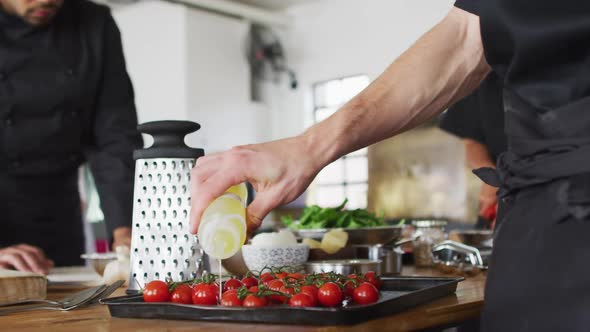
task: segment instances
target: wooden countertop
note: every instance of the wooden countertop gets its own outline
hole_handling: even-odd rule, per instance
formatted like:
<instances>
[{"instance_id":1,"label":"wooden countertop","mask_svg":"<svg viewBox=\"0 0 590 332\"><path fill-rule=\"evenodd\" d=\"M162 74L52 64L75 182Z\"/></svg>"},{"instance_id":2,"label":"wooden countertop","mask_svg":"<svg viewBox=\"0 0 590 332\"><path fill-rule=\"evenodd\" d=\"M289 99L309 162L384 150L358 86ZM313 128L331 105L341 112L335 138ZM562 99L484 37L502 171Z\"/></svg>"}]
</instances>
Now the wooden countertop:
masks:
<instances>
[{"instance_id":1,"label":"wooden countertop","mask_svg":"<svg viewBox=\"0 0 590 332\"><path fill-rule=\"evenodd\" d=\"M352 326L317 327L309 326L289 326L237 323L219 323L192 321L112 318L107 307L99 304L67 312L43 311L34 311L4 316L0 316L0 330L5 331L82 331L86 332L123 331L244 331L250 330L257 331L377 331L385 329L389 331L407 331L457 323L467 320L478 318L483 304L485 274L481 274L468 278L459 284L456 293L427 304L415 307L402 313ZM443 274L431 269L416 269L412 267L405 267L402 275L439 276ZM64 297L67 293L50 290L47 298L56 299ZM113 296L119 296L124 294L124 289L119 289Z\"/></svg>"}]
</instances>

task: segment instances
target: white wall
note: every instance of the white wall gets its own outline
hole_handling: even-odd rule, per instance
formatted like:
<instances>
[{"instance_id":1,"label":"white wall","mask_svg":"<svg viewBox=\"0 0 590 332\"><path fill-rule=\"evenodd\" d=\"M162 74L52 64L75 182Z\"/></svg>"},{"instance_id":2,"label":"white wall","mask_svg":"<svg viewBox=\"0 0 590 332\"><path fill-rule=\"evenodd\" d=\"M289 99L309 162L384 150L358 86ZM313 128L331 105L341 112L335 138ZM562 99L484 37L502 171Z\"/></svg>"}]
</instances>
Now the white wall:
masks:
<instances>
[{"instance_id":1,"label":"white wall","mask_svg":"<svg viewBox=\"0 0 590 332\"><path fill-rule=\"evenodd\" d=\"M267 87L265 96L272 108L273 139L294 135L303 130L311 114L310 90L313 83L349 75L366 74L372 79L376 78L386 67L418 38L445 16L454 2L453 0L324 0L291 7L288 12L295 17L294 27L281 34L286 47L289 62L299 76L300 88L295 92L290 91L286 85Z\"/></svg>"},{"instance_id":2,"label":"white wall","mask_svg":"<svg viewBox=\"0 0 590 332\"><path fill-rule=\"evenodd\" d=\"M269 138L265 133L267 110L265 105L251 103L249 69L244 53L244 43L249 27L247 22L164 1L142 1L112 10L121 31L127 65L136 93L136 103L140 122L169 119L194 121L202 124L202 129L187 138L187 144L202 148L208 153L227 149L235 145L259 142Z\"/></svg>"},{"instance_id":3,"label":"white wall","mask_svg":"<svg viewBox=\"0 0 590 332\"><path fill-rule=\"evenodd\" d=\"M188 51L187 74L189 78L187 87L189 91L187 95L189 119L201 124L202 128L198 135L192 136L190 142L197 146L205 148L207 153L228 149L232 146L259 142L267 137L262 129L266 115L266 106L250 103L250 70L245 54L245 43L249 30L249 22L196 10L189 10L187 18L187 39Z\"/></svg>"},{"instance_id":4,"label":"white wall","mask_svg":"<svg viewBox=\"0 0 590 332\"><path fill-rule=\"evenodd\" d=\"M128 71L134 85L139 121L142 122L167 119L186 119L187 115L186 94L187 96L185 67L186 59L186 10L184 6L160 1L143 1L136 4L117 8L112 12L121 32L123 45Z\"/></svg>"}]
</instances>

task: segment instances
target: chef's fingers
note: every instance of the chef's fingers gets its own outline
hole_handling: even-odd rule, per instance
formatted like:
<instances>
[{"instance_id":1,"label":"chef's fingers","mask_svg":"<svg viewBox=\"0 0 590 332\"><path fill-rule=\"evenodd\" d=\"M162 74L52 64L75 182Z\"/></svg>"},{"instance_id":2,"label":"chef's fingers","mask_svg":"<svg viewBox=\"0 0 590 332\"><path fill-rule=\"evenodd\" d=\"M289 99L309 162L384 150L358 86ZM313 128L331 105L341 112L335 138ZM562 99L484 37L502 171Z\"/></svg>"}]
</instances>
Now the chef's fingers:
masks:
<instances>
[{"instance_id":1,"label":"chef's fingers","mask_svg":"<svg viewBox=\"0 0 590 332\"><path fill-rule=\"evenodd\" d=\"M210 163L215 163L219 161L219 160L222 156L223 152L218 152L220 153L216 153L204 156L197 158L195 163L195 167L199 166L203 166Z\"/></svg>"},{"instance_id":2,"label":"chef's fingers","mask_svg":"<svg viewBox=\"0 0 590 332\"><path fill-rule=\"evenodd\" d=\"M30 268L31 270L32 271L36 273L47 274L49 269L45 261L46 260L41 260L37 259L37 257L30 253L26 251L20 251L20 256L26 263Z\"/></svg>"},{"instance_id":3,"label":"chef's fingers","mask_svg":"<svg viewBox=\"0 0 590 332\"><path fill-rule=\"evenodd\" d=\"M197 232L201 217L203 212L206 208L213 200L221 195L229 188L244 181L240 173L240 168L236 167L220 169L218 168L212 173L207 170L203 170L200 166L193 169L191 180L191 202L190 225L190 231L194 234ZM239 163L235 163L231 160L225 160L220 164L227 163L230 165L239 165ZM228 155L227 159L234 159Z\"/></svg>"},{"instance_id":4,"label":"chef's fingers","mask_svg":"<svg viewBox=\"0 0 590 332\"><path fill-rule=\"evenodd\" d=\"M27 252L33 255L40 261L48 260L44 253L43 250L37 247L26 244L20 244L14 247L16 247L17 248Z\"/></svg>"},{"instance_id":5,"label":"chef's fingers","mask_svg":"<svg viewBox=\"0 0 590 332\"><path fill-rule=\"evenodd\" d=\"M3 264L7 264L15 269L20 271L31 272L35 272L32 267L31 268L20 254L20 252L16 249L12 249L10 250L5 250L0 256L0 260Z\"/></svg>"},{"instance_id":6,"label":"chef's fingers","mask_svg":"<svg viewBox=\"0 0 590 332\"><path fill-rule=\"evenodd\" d=\"M249 205L246 211L246 216L247 228L249 234L261 226L262 221L267 214L276 206L276 204L269 192L260 192L255 198L253 202Z\"/></svg>"},{"instance_id":7,"label":"chef's fingers","mask_svg":"<svg viewBox=\"0 0 590 332\"><path fill-rule=\"evenodd\" d=\"M33 257L43 268L44 273L54 266L54 262L46 257L44 251L40 248L26 244L21 244L14 247L21 250L27 253L33 256Z\"/></svg>"}]
</instances>

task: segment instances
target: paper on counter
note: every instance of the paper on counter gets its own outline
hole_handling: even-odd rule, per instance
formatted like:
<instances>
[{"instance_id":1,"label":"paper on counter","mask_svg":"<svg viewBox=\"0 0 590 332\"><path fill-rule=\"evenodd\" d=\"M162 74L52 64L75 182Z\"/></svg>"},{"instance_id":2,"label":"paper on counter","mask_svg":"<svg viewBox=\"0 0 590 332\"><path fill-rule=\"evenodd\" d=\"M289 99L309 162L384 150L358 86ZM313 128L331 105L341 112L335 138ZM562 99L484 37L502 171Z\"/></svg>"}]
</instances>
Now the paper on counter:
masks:
<instances>
[{"instance_id":1,"label":"paper on counter","mask_svg":"<svg viewBox=\"0 0 590 332\"><path fill-rule=\"evenodd\" d=\"M100 275L94 271L93 267L85 266L75 266L73 267L59 267L51 269L47 278L49 282L49 287L90 287L99 285L103 283Z\"/></svg>"}]
</instances>

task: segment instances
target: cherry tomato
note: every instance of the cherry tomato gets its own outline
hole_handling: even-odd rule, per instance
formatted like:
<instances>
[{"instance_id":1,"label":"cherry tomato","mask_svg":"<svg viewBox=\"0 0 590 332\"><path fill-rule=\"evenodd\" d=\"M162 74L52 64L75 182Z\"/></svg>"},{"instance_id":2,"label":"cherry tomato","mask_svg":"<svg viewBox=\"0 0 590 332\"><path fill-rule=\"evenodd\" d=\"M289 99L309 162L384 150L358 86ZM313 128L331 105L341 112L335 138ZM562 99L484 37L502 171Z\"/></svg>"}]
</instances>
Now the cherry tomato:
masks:
<instances>
[{"instance_id":1,"label":"cherry tomato","mask_svg":"<svg viewBox=\"0 0 590 332\"><path fill-rule=\"evenodd\" d=\"M363 282L362 278L358 276L355 274L352 274L348 275L348 278L354 280L355 280L360 283Z\"/></svg>"},{"instance_id":2,"label":"cherry tomato","mask_svg":"<svg viewBox=\"0 0 590 332\"><path fill-rule=\"evenodd\" d=\"M267 305L268 303L267 299L264 297L260 297L250 294L244 298L242 306L247 307L263 307Z\"/></svg>"},{"instance_id":3,"label":"cherry tomato","mask_svg":"<svg viewBox=\"0 0 590 332\"><path fill-rule=\"evenodd\" d=\"M247 290L251 293L257 293L259 290L258 286L254 286L252 287L251 287Z\"/></svg>"},{"instance_id":4,"label":"cherry tomato","mask_svg":"<svg viewBox=\"0 0 590 332\"><path fill-rule=\"evenodd\" d=\"M377 302L379 296L379 292L376 287L372 284L368 282L364 282L360 285L354 289L353 295L353 299L355 303L363 305L369 304Z\"/></svg>"},{"instance_id":5,"label":"cherry tomato","mask_svg":"<svg viewBox=\"0 0 590 332\"><path fill-rule=\"evenodd\" d=\"M374 285L377 289L380 289L382 285L382 281L379 276L376 275L374 271L368 271L364 276L365 280L370 283Z\"/></svg>"},{"instance_id":6,"label":"cherry tomato","mask_svg":"<svg viewBox=\"0 0 590 332\"><path fill-rule=\"evenodd\" d=\"M288 273L284 272L279 272L281 273L276 273L275 275L277 279L285 279L283 278L287 277Z\"/></svg>"},{"instance_id":7,"label":"cherry tomato","mask_svg":"<svg viewBox=\"0 0 590 332\"><path fill-rule=\"evenodd\" d=\"M238 295L237 290L233 289L229 290L224 293L223 294L220 303L223 306L232 306L237 307L242 306L242 302L239 298Z\"/></svg>"},{"instance_id":8,"label":"cherry tomato","mask_svg":"<svg viewBox=\"0 0 590 332\"><path fill-rule=\"evenodd\" d=\"M168 302L170 299L170 294L168 285L163 281L157 280L153 280L146 285L143 291L143 298L145 302Z\"/></svg>"},{"instance_id":9,"label":"cherry tomato","mask_svg":"<svg viewBox=\"0 0 590 332\"><path fill-rule=\"evenodd\" d=\"M178 284L174 289L171 294L171 302L175 303L186 304L192 304L192 289L189 285L185 284Z\"/></svg>"},{"instance_id":10,"label":"cherry tomato","mask_svg":"<svg viewBox=\"0 0 590 332\"><path fill-rule=\"evenodd\" d=\"M354 290L360 283L356 283L352 280L348 280L344 285L344 293L348 296L352 297L352 293Z\"/></svg>"},{"instance_id":11,"label":"cherry tomato","mask_svg":"<svg viewBox=\"0 0 590 332\"><path fill-rule=\"evenodd\" d=\"M273 279L275 280L272 280L267 283L267 287L271 290L279 292L281 292L281 288L284 286L284 282L282 280L278 279ZM282 295L274 294L269 296L269 300L274 303L284 303L287 301L287 297Z\"/></svg>"},{"instance_id":12,"label":"cherry tomato","mask_svg":"<svg viewBox=\"0 0 590 332\"><path fill-rule=\"evenodd\" d=\"M315 306L315 304L313 300L308 294L304 293L301 293L294 295L290 298L288 302L289 306L296 307L311 307Z\"/></svg>"},{"instance_id":13,"label":"cherry tomato","mask_svg":"<svg viewBox=\"0 0 590 332\"><path fill-rule=\"evenodd\" d=\"M260 280L264 283L266 283L274 279L275 279L270 272L265 272L260 276Z\"/></svg>"},{"instance_id":14,"label":"cherry tomato","mask_svg":"<svg viewBox=\"0 0 590 332\"><path fill-rule=\"evenodd\" d=\"M204 305L217 305L219 298L219 289L217 285L213 283L211 284L204 283L200 283L193 287L192 300L193 304Z\"/></svg>"},{"instance_id":15,"label":"cherry tomato","mask_svg":"<svg viewBox=\"0 0 590 332\"><path fill-rule=\"evenodd\" d=\"M292 287L288 286L284 285L286 286L282 286L279 291L285 294L294 295L295 293L295 289Z\"/></svg>"},{"instance_id":16,"label":"cherry tomato","mask_svg":"<svg viewBox=\"0 0 590 332\"><path fill-rule=\"evenodd\" d=\"M290 278L298 280L300 280L304 279L304 276L298 273L290 273L292 274L288 274L287 277Z\"/></svg>"},{"instance_id":17,"label":"cherry tomato","mask_svg":"<svg viewBox=\"0 0 590 332\"><path fill-rule=\"evenodd\" d=\"M223 290L225 291L233 289L238 289L243 285L241 281L233 278L228 280L224 283Z\"/></svg>"},{"instance_id":18,"label":"cherry tomato","mask_svg":"<svg viewBox=\"0 0 590 332\"><path fill-rule=\"evenodd\" d=\"M317 301L318 289L315 285L304 285L306 286L301 286L300 291L300 293L308 294L307 295L312 298L315 307L316 304L317 306L318 299Z\"/></svg>"},{"instance_id":19,"label":"cherry tomato","mask_svg":"<svg viewBox=\"0 0 590 332\"><path fill-rule=\"evenodd\" d=\"M253 287L258 285L258 280L254 277L246 277L241 280L242 284L248 288Z\"/></svg>"},{"instance_id":20,"label":"cherry tomato","mask_svg":"<svg viewBox=\"0 0 590 332\"><path fill-rule=\"evenodd\" d=\"M281 287L285 285L283 281L278 279L275 279L270 281L266 284L268 288L272 290L279 291Z\"/></svg>"},{"instance_id":21,"label":"cherry tomato","mask_svg":"<svg viewBox=\"0 0 590 332\"><path fill-rule=\"evenodd\" d=\"M339 306L343 299L343 294L341 289L336 283L332 282L328 282L321 286L318 290L318 302L326 307L332 307Z\"/></svg>"}]
</instances>

